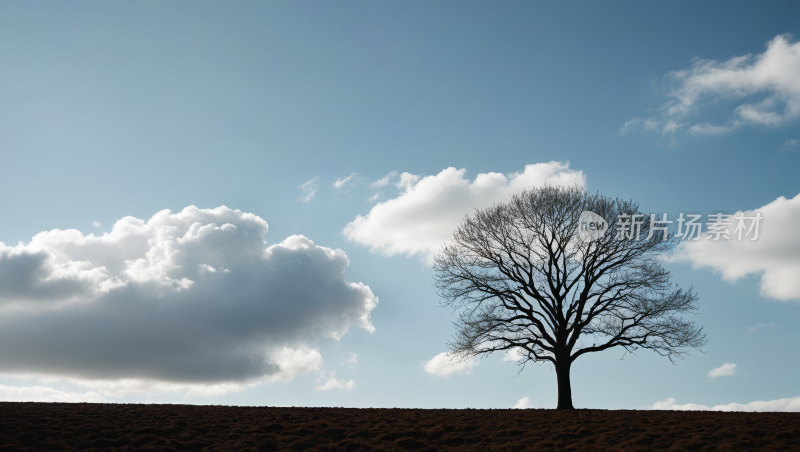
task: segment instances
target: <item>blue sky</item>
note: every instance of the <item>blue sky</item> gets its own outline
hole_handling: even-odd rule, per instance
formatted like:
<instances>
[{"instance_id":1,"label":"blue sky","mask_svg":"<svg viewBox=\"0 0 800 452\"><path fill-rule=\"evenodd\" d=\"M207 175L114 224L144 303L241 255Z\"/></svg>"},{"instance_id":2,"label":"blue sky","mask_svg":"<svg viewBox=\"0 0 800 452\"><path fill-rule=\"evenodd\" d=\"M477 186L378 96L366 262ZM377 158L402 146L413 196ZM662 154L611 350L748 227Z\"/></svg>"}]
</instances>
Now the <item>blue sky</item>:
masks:
<instances>
[{"instance_id":1,"label":"blue sky","mask_svg":"<svg viewBox=\"0 0 800 452\"><path fill-rule=\"evenodd\" d=\"M431 364L452 334L454 315L437 305L429 254L457 218L486 202L506 199L511 188L558 180L578 181L606 196L637 200L644 210L671 213L765 211L762 240L750 247L684 248L667 263L677 284L696 287L703 312L697 319L709 336L705 351L675 366L650 352L624 357L617 349L581 358L572 370L573 400L578 408L689 407L770 402L761 409L800 409L800 391L796 384L800 313L800 243L792 227L800 218L800 52L797 3L481 2L240 2L234 6L210 2L11 2L0 4L0 224L3 333L0 397L6 400L68 400L296 406L503 408L517 405L556 407L556 373L546 366L519 369L498 355L456 370ZM479 174L502 173L508 185L488 187L475 182ZM245 256L274 247L256 266ZM270 306L258 305L256 293L268 298ZM269 359L252 361L255 348ZM201 292L202 304L187 305ZM192 357L178 366L174 356Z\"/></svg>"}]
</instances>

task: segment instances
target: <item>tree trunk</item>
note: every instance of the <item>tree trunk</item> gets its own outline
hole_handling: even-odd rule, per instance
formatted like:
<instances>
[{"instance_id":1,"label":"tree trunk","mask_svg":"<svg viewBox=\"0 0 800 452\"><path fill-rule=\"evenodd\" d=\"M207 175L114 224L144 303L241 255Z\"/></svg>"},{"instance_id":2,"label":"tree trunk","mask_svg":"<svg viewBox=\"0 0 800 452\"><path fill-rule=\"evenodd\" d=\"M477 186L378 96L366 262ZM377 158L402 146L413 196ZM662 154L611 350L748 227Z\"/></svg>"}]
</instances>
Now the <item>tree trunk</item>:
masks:
<instances>
[{"instance_id":1,"label":"tree trunk","mask_svg":"<svg viewBox=\"0 0 800 452\"><path fill-rule=\"evenodd\" d=\"M561 360L556 364L556 369L558 385L558 402L557 409L567 409L571 410L574 409L572 399L570 377L570 370L571 364L568 357L567 359ZM566 364L562 364L562 360L566 362Z\"/></svg>"}]
</instances>

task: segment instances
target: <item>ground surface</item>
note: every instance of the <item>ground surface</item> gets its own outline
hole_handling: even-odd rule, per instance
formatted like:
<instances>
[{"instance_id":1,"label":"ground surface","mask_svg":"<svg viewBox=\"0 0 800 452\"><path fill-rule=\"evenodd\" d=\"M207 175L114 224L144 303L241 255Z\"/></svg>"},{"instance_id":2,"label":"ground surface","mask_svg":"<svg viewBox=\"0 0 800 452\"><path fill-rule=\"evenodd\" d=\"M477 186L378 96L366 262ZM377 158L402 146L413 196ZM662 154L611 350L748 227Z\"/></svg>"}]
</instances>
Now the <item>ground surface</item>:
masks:
<instances>
[{"instance_id":1,"label":"ground surface","mask_svg":"<svg viewBox=\"0 0 800 452\"><path fill-rule=\"evenodd\" d=\"M560 451L609 450L778 450L783 451L800 450L800 413L749 413L579 410L572 412L558 412L554 410L473 410L290 408L170 405L31 403L0 402L0 450L298 450L343 451L417 450L556 450Z\"/></svg>"}]
</instances>

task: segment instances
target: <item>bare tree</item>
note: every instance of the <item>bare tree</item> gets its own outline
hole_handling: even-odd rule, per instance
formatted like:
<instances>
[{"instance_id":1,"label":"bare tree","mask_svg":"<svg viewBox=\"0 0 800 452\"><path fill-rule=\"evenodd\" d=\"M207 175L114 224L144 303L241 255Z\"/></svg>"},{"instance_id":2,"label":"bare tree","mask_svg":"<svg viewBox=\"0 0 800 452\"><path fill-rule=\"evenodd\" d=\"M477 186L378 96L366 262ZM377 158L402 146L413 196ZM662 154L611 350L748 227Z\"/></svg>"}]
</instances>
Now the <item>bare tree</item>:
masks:
<instances>
[{"instance_id":1,"label":"bare tree","mask_svg":"<svg viewBox=\"0 0 800 452\"><path fill-rule=\"evenodd\" d=\"M457 332L449 344L452 358L464 360L501 351L516 350L520 364L549 362L555 367L558 385L558 409L573 409L570 379L571 364L580 356L618 346L632 353L638 348L649 349L673 361L685 358L688 348L700 349L706 341L702 328L682 318L681 314L696 313L698 297L691 288L684 290L670 283L670 273L662 267L657 257L672 246L675 240L658 216L641 214L636 203L609 199L577 187L567 188L547 186L514 194L508 203L476 210L473 216L465 218L435 259L434 278L443 305L458 311ZM596 213L593 230L582 229L579 220L593 217L585 211Z\"/></svg>"}]
</instances>

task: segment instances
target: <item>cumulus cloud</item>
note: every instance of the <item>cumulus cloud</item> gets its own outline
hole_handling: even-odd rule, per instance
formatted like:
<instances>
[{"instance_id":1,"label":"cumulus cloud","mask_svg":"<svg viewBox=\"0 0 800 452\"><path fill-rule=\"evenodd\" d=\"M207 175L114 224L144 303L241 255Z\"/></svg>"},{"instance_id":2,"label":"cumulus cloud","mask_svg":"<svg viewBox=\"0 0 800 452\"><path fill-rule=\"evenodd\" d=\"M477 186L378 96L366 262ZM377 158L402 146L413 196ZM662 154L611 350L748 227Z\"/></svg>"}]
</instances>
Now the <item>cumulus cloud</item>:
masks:
<instances>
[{"instance_id":1,"label":"cumulus cloud","mask_svg":"<svg viewBox=\"0 0 800 452\"><path fill-rule=\"evenodd\" d=\"M532 406L531 401L529 397L523 397L517 401L516 404L511 407L511 409L523 409L532 408Z\"/></svg>"},{"instance_id":2,"label":"cumulus cloud","mask_svg":"<svg viewBox=\"0 0 800 452\"><path fill-rule=\"evenodd\" d=\"M93 221L92 224L93 227L98 228L102 227L102 225L101 223L97 221Z\"/></svg>"},{"instance_id":3,"label":"cumulus cloud","mask_svg":"<svg viewBox=\"0 0 800 452\"><path fill-rule=\"evenodd\" d=\"M740 404L734 403L717 405L712 407L697 404L689 403L681 405L675 403L675 398L669 398L646 407L643 409L656 410L695 410L728 411L764 412L768 411L791 412L796 412L800 411L800 397L793 397L767 401L755 401L745 404Z\"/></svg>"},{"instance_id":4,"label":"cumulus cloud","mask_svg":"<svg viewBox=\"0 0 800 452\"><path fill-rule=\"evenodd\" d=\"M429 361L422 363L425 372L434 375L447 378L453 374L470 374L474 367L478 365L478 361L471 359L459 362L452 361L446 352L442 352L431 359Z\"/></svg>"},{"instance_id":5,"label":"cumulus cloud","mask_svg":"<svg viewBox=\"0 0 800 452\"><path fill-rule=\"evenodd\" d=\"M708 240L706 233L701 240L682 241L667 259L673 262L690 262L694 268L708 267L722 274L723 279L732 283L750 274L761 274L760 287L762 295L782 300L800 299L800 278L796 278L800 271L800 236L797 232L797 224L800 224L800 193L792 199L781 197L763 207L750 211L741 211L733 214L730 224L724 228L731 240ZM745 220L745 230L740 239L736 231L739 222L738 217L755 218L759 213L762 217L759 226L759 237L753 241L755 230L748 236L744 234L753 226L754 220Z\"/></svg>"},{"instance_id":6,"label":"cumulus cloud","mask_svg":"<svg viewBox=\"0 0 800 452\"><path fill-rule=\"evenodd\" d=\"M409 256L420 256L430 265L442 245L448 241L465 215L472 214L475 208L490 206L495 203L508 201L509 195L520 190L545 185L585 185L585 178L582 172L569 169L569 163L551 162L527 165L523 172L506 175L499 173L481 173L472 182L465 177L465 169L448 168L433 176L422 177L403 172L396 185L402 190L398 196L375 205L366 216L359 215L345 227L343 233L349 240L370 247L372 251L390 255L403 254Z\"/></svg>"},{"instance_id":7,"label":"cumulus cloud","mask_svg":"<svg viewBox=\"0 0 800 452\"><path fill-rule=\"evenodd\" d=\"M392 179L397 175L397 171L393 170L392 171L388 173L385 177L374 182L371 185L372 188L378 188L386 186L390 184Z\"/></svg>"},{"instance_id":8,"label":"cumulus cloud","mask_svg":"<svg viewBox=\"0 0 800 452\"><path fill-rule=\"evenodd\" d=\"M17 387L0 385L0 401L7 402L62 402L75 403L79 402L96 403L106 403L111 401L96 392L86 392L82 393L62 391L47 387L41 386L29 386Z\"/></svg>"},{"instance_id":9,"label":"cumulus cloud","mask_svg":"<svg viewBox=\"0 0 800 452\"><path fill-rule=\"evenodd\" d=\"M696 59L690 68L671 72L663 78L670 86L669 92L670 100L662 106L660 116L649 118L644 125L645 129L660 130L663 134L671 133L688 124L679 121L696 116L703 107L724 100L738 100L742 102L730 112L731 116L727 123L714 125L704 121L693 124L687 129L693 134L722 134L730 132L743 125L752 125L766 127L778 127L800 117L800 42L792 43L790 35L779 35L767 44L767 50L760 54L734 57L726 61ZM620 132L624 135L641 122L641 118L634 118L623 125Z\"/></svg>"},{"instance_id":10,"label":"cumulus cloud","mask_svg":"<svg viewBox=\"0 0 800 452\"><path fill-rule=\"evenodd\" d=\"M318 190L318 185L314 183L318 177L315 177L297 187L302 191L303 195L298 199L306 204L312 200Z\"/></svg>"},{"instance_id":11,"label":"cumulus cloud","mask_svg":"<svg viewBox=\"0 0 800 452\"><path fill-rule=\"evenodd\" d=\"M736 364L726 363L721 366L710 371L707 376L711 378L717 378L723 376L730 376L735 374L735 369L737 366Z\"/></svg>"},{"instance_id":12,"label":"cumulus cloud","mask_svg":"<svg viewBox=\"0 0 800 452\"><path fill-rule=\"evenodd\" d=\"M346 185L346 184L352 180L357 173L356 174L355 172L350 175L349 176L337 179L332 185L333 188L340 189Z\"/></svg>"},{"instance_id":13,"label":"cumulus cloud","mask_svg":"<svg viewBox=\"0 0 800 452\"><path fill-rule=\"evenodd\" d=\"M345 281L344 272L349 263L345 252L320 246L304 236L294 235L268 247L264 239L268 224L256 215L222 207L201 210L192 205L175 214L165 209L146 221L128 216L116 222L111 231L98 236L73 230L55 230L39 233L28 243L10 247L0 242L0 373L54 376L113 394L129 391L172 390L180 383L197 392L210 385L221 391L234 391L254 382L285 381L322 367L322 358L314 345L325 339L339 340L353 326L375 331L369 315L379 301L367 285Z\"/></svg>"}]
</instances>

